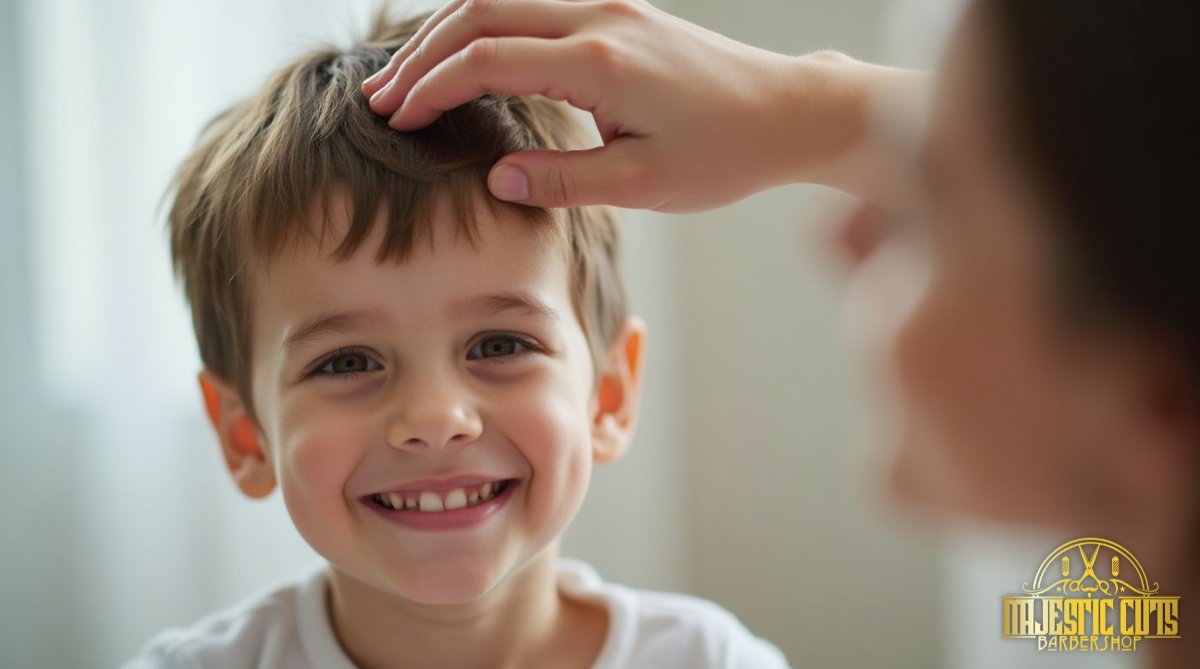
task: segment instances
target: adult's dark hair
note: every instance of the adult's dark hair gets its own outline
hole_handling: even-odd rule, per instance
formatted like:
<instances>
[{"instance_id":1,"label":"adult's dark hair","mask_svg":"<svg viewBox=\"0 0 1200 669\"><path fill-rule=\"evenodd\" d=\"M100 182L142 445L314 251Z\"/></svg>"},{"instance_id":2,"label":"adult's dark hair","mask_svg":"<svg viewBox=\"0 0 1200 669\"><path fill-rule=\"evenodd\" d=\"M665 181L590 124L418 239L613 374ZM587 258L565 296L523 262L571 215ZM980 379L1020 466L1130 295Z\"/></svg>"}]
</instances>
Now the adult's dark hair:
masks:
<instances>
[{"instance_id":1,"label":"adult's dark hair","mask_svg":"<svg viewBox=\"0 0 1200 669\"><path fill-rule=\"evenodd\" d=\"M1194 0L1106 0L1098 3L1067 0L979 0L998 47L1005 109L1003 113L1022 162L1047 196L1056 213L1055 234L1062 247L1063 278L1075 305L1147 329L1173 341L1187 357L1200 384L1200 112L1200 4Z\"/></svg>"}]
</instances>

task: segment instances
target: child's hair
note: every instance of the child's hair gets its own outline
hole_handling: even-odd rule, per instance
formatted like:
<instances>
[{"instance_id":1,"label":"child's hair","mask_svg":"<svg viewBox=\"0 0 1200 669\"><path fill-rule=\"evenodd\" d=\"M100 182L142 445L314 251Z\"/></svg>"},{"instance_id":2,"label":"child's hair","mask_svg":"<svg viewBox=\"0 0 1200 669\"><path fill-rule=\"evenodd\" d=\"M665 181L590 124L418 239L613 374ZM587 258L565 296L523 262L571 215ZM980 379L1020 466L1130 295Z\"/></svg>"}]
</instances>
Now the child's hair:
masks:
<instances>
[{"instance_id":1,"label":"child's hair","mask_svg":"<svg viewBox=\"0 0 1200 669\"><path fill-rule=\"evenodd\" d=\"M374 216L385 211L388 228L375 261L407 258L415 241L430 233L437 201L447 195L463 236L475 244L478 238L473 205L482 199L496 216L506 210L557 232L572 272L572 299L597 367L618 334L627 315L626 296L618 259L619 235L615 212L601 205L549 211L500 201L486 193L486 174L497 159L510 152L530 148L587 149L587 136L566 105L538 96L486 96L449 111L421 131L402 133L388 128L386 118L373 114L360 90L361 81L387 64L390 56L415 34L427 15L393 22L384 7L377 13L367 38L346 51L326 46L306 54L283 68L255 95L222 112L211 121L176 175L168 222L172 260L190 305L202 363L234 385L257 424L250 388L249 342L251 321L247 263L266 263L289 244L324 237L326 222L310 230L315 207L328 214L333 188L346 193L351 209L351 226L332 256L340 262L351 256L369 234Z\"/></svg>"}]
</instances>

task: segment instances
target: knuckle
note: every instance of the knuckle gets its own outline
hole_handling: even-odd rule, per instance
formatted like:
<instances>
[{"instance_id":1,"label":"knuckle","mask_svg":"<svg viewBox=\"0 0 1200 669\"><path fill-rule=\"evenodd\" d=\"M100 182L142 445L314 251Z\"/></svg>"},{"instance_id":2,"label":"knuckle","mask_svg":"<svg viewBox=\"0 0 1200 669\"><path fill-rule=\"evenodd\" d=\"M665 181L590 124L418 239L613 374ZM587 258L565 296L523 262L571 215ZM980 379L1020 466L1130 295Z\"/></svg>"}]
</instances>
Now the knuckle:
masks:
<instances>
[{"instance_id":1,"label":"knuckle","mask_svg":"<svg viewBox=\"0 0 1200 669\"><path fill-rule=\"evenodd\" d=\"M846 63L851 59L843 53L830 49L824 49L808 54L807 58L830 65L838 65Z\"/></svg>"},{"instance_id":2,"label":"knuckle","mask_svg":"<svg viewBox=\"0 0 1200 669\"><path fill-rule=\"evenodd\" d=\"M485 15L496 6L499 0L465 0L458 11L463 18L476 19Z\"/></svg>"},{"instance_id":3,"label":"knuckle","mask_svg":"<svg viewBox=\"0 0 1200 669\"><path fill-rule=\"evenodd\" d=\"M414 62L424 62L427 49L426 40L422 40L422 41L414 45L410 52L407 60ZM399 63L403 61L399 58L400 52L397 52L393 57L393 61Z\"/></svg>"},{"instance_id":4,"label":"knuckle","mask_svg":"<svg viewBox=\"0 0 1200 669\"><path fill-rule=\"evenodd\" d=\"M479 66L493 61L497 56L500 44L500 40L493 38L482 38L474 41L462 51L462 58L465 63L472 66Z\"/></svg>"},{"instance_id":5,"label":"knuckle","mask_svg":"<svg viewBox=\"0 0 1200 669\"><path fill-rule=\"evenodd\" d=\"M568 175L564 169L552 169L546 176L544 185L546 198L555 205L563 205L574 202L578 191L573 178Z\"/></svg>"},{"instance_id":6,"label":"knuckle","mask_svg":"<svg viewBox=\"0 0 1200 669\"><path fill-rule=\"evenodd\" d=\"M637 16L642 9L639 3L629 0L602 0L597 5L597 9L607 15L618 17L627 18Z\"/></svg>"},{"instance_id":7,"label":"knuckle","mask_svg":"<svg viewBox=\"0 0 1200 669\"><path fill-rule=\"evenodd\" d=\"M601 36L592 36L583 41L582 48L587 59L593 67L598 67L603 72L610 74L616 73L621 67L622 55L620 47L612 38Z\"/></svg>"}]
</instances>

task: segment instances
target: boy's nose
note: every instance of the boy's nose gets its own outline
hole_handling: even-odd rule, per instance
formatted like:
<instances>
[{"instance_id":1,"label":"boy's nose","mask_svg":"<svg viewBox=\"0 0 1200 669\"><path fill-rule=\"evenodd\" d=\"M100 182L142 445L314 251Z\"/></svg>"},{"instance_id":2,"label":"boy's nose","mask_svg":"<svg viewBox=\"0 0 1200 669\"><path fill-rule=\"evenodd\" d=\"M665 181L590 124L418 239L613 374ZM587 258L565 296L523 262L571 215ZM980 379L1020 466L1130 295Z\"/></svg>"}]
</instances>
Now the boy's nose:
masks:
<instances>
[{"instance_id":1,"label":"boy's nose","mask_svg":"<svg viewBox=\"0 0 1200 669\"><path fill-rule=\"evenodd\" d=\"M475 441L481 433L481 419L463 393L457 393L443 386L427 386L413 389L398 405L387 427L387 442L395 448L440 448L466 445Z\"/></svg>"}]
</instances>

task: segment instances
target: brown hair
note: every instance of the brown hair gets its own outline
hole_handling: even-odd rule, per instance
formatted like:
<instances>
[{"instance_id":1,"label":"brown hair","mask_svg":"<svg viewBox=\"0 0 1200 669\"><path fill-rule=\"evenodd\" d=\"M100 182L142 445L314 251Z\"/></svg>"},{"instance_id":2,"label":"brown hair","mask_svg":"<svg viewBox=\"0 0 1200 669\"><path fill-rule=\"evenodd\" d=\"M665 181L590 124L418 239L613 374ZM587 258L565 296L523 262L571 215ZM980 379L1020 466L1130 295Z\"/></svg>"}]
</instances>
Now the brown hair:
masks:
<instances>
[{"instance_id":1,"label":"brown hair","mask_svg":"<svg viewBox=\"0 0 1200 669\"><path fill-rule=\"evenodd\" d=\"M616 338L627 315L626 295L618 260L619 236L615 212L601 205L551 211L499 201L486 193L486 174L497 159L510 152L529 148L586 149L586 134L565 105L539 96L485 96L447 112L431 125L416 132L398 133L369 109L360 89L361 81L385 65L392 54L413 36L428 15L392 22L385 6L377 14L367 37L345 51L327 45L306 54L279 70L257 94L228 108L209 123L175 177L168 223L172 260L190 306L202 364L234 384L250 416L258 423L251 396L249 348L250 324L247 263L266 263L288 245L325 231L308 229L312 208L322 205L328 213L331 188L343 189L351 206L351 224L332 257L339 262L350 257L367 237L377 212L385 212L388 227L375 261L407 258L416 240L430 233L436 205L444 195L452 206L461 232L472 244L478 241L474 206L481 198L494 215L516 210L525 220L557 229L570 264L573 301L596 366Z\"/></svg>"},{"instance_id":2,"label":"brown hair","mask_svg":"<svg viewBox=\"0 0 1200 669\"><path fill-rule=\"evenodd\" d=\"M1197 65L1200 7L1192 0L1147 0L1081 4L1060 0L986 0L975 6L990 19L998 40L1007 129L1024 164L1049 197L1056 214L1052 238L1059 246L1059 284L1072 315L1140 326L1165 337L1185 358L1200 389L1200 273L1196 272L1200 238L1196 206L1196 166L1200 161L1200 136L1195 127L1200 115L1200 69Z\"/></svg>"}]
</instances>

